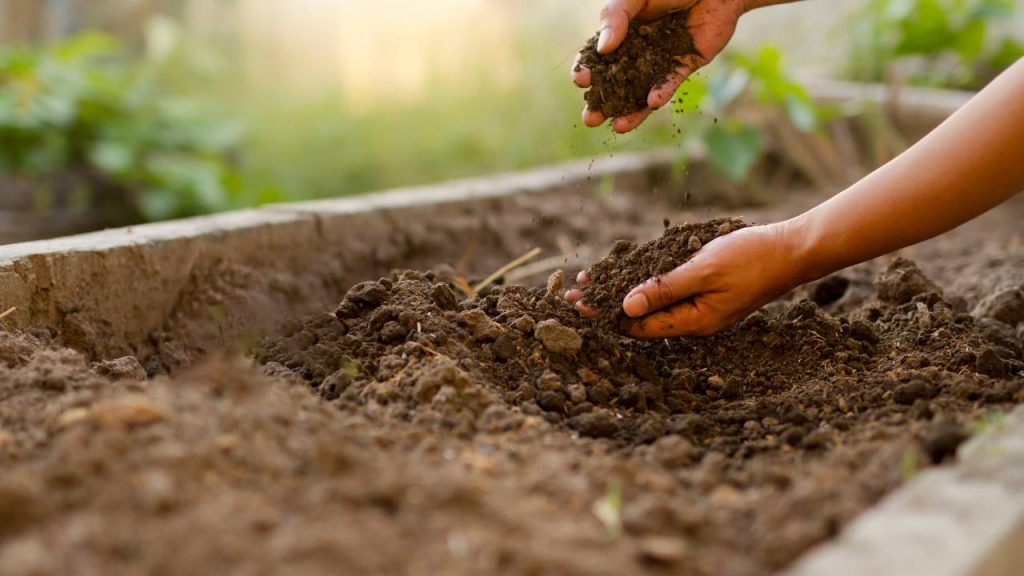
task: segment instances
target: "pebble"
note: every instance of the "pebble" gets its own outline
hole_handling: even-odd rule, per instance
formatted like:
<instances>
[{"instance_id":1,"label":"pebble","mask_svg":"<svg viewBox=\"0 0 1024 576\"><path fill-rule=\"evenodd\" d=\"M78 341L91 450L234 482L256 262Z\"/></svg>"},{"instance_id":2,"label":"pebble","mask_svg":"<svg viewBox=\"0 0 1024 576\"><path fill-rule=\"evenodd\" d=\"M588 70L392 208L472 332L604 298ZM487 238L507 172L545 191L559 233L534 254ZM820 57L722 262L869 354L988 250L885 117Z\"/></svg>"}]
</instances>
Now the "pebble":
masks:
<instances>
[{"instance_id":1,"label":"pebble","mask_svg":"<svg viewBox=\"0 0 1024 576\"><path fill-rule=\"evenodd\" d=\"M678 564L683 562L688 556L688 548L687 543L684 539L673 536L648 536L639 541L639 551L640 555L644 560L664 564Z\"/></svg>"},{"instance_id":2,"label":"pebble","mask_svg":"<svg viewBox=\"0 0 1024 576\"><path fill-rule=\"evenodd\" d=\"M548 277L546 286L548 295L559 297L564 285L564 274L562 270L557 270Z\"/></svg>"},{"instance_id":3,"label":"pebble","mask_svg":"<svg viewBox=\"0 0 1024 576\"><path fill-rule=\"evenodd\" d=\"M127 395L122 397L100 402L88 409L89 419L102 428L110 430L124 430L154 424L165 420L168 415L165 408L144 397L132 395Z\"/></svg>"},{"instance_id":4,"label":"pebble","mask_svg":"<svg viewBox=\"0 0 1024 576\"><path fill-rule=\"evenodd\" d=\"M527 315L523 315L513 322L512 326L521 333L526 334L532 332L536 324L533 318Z\"/></svg>"},{"instance_id":5,"label":"pebble","mask_svg":"<svg viewBox=\"0 0 1024 576\"><path fill-rule=\"evenodd\" d=\"M691 251L696 252L702 248L702 242L698 236L695 235L690 237L688 241L687 248Z\"/></svg>"},{"instance_id":6,"label":"pebble","mask_svg":"<svg viewBox=\"0 0 1024 576\"><path fill-rule=\"evenodd\" d=\"M480 340L494 340L501 332L501 327L486 314L483 310L478 309L474 309L460 313L459 316L460 323L464 324L468 328L475 339Z\"/></svg>"},{"instance_id":7,"label":"pebble","mask_svg":"<svg viewBox=\"0 0 1024 576\"><path fill-rule=\"evenodd\" d=\"M572 355L578 353L582 346L582 339L576 331L562 325L556 320L551 319L543 321L537 324L534 329L534 335L543 345L550 352L563 355Z\"/></svg>"}]
</instances>

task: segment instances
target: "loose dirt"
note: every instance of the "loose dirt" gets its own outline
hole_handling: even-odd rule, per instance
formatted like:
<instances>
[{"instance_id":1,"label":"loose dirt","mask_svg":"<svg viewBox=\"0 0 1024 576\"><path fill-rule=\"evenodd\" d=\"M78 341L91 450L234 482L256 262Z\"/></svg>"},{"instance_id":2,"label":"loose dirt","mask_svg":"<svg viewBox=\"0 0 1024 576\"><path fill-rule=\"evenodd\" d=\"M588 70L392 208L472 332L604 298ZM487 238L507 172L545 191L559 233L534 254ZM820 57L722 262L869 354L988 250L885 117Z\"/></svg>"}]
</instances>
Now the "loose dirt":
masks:
<instances>
[{"instance_id":1,"label":"loose dirt","mask_svg":"<svg viewBox=\"0 0 1024 576\"><path fill-rule=\"evenodd\" d=\"M608 256L595 263L588 271L589 283L583 287L585 301L596 313L600 326L625 332L629 319L622 310L621 303L630 290L649 279L660 277L688 261L701 247L716 238L747 226L741 219L717 219L702 223L668 227L660 238L642 244L621 239L614 244Z\"/></svg>"},{"instance_id":2,"label":"loose dirt","mask_svg":"<svg viewBox=\"0 0 1024 576\"><path fill-rule=\"evenodd\" d=\"M668 76L685 62L686 58L696 54L692 36L686 25L688 12L676 12L653 22L644 24L633 21L630 25L626 38L616 50L609 54L601 54L597 52L598 33L588 40L582 51L578 66L591 70L591 88L584 95L588 108L600 111L607 117L619 117L647 108L648 93L654 88L663 84Z\"/></svg>"},{"instance_id":3,"label":"loose dirt","mask_svg":"<svg viewBox=\"0 0 1024 576\"><path fill-rule=\"evenodd\" d=\"M582 318L561 297L557 275L545 286L499 285L469 300L460 296L449 269L398 272L352 287L333 311L287 322L255 350L256 361L234 353L212 357L173 378L146 379L142 366L131 356L97 364L32 334L0 334L0 574L392 573L415 574L767 574L781 568L924 467L953 459L956 448L976 427L1024 398L1020 338L1002 318L1015 320L1017 297L1004 286L972 292L969 300L931 280L912 261L898 258L878 271L859 267L795 292L713 338L642 342L626 339L606 324ZM628 274L657 274L687 258L695 247L741 223L720 220L670 229L652 244L621 244L612 253L642 255L645 267ZM970 252L973 261L1010 262L1007 244L989 257ZM598 279L611 259L590 269ZM976 314L968 313L975 301L989 301Z\"/></svg>"}]
</instances>

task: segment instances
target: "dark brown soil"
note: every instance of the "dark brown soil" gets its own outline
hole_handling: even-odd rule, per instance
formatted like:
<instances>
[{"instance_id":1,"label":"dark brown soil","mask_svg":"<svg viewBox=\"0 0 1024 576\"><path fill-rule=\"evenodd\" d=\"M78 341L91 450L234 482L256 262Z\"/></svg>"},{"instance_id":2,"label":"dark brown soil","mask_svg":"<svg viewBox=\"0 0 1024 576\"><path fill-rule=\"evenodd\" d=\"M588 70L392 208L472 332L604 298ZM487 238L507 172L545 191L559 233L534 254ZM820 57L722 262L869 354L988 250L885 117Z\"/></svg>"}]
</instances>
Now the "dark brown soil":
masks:
<instances>
[{"instance_id":1,"label":"dark brown soil","mask_svg":"<svg viewBox=\"0 0 1024 576\"><path fill-rule=\"evenodd\" d=\"M626 240L620 240L614 244L608 256L598 261L588 269L589 282L584 288L584 300L596 312L599 325L624 331L628 326L629 319L622 310L623 299L634 287L652 278L658 278L683 264L704 245L718 237L747 226L741 219L717 219L702 223L672 226L658 239L640 244Z\"/></svg>"},{"instance_id":2,"label":"dark brown soil","mask_svg":"<svg viewBox=\"0 0 1024 576\"><path fill-rule=\"evenodd\" d=\"M481 297L460 302L453 287L434 274L405 271L352 288L335 313L288 325L279 337L268 340L263 358L272 372L290 370L346 412L371 405L391 419L471 441L484 434L502 452L540 417L554 430L571 434L585 454L596 449L583 438L605 439L601 446L626 458L625 479L640 474L637 459L653 464L665 474L665 494L638 493L646 508L625 527L635 538L668 538L674 551L657 561L683 573L763 573L782 567L808 546L833 535L844 522L920 466L947 460L965 437L963 416L987 406L1003 406L1021 400L1021 354L986 337L969 314L958 313L911 261L898 259L877 278L878 297L846 314L828 315L809 299L780 303L715 338L648 342L625 339L614 330L580 317L559 295L544 288L500 287ZM658 273L686 258L695 246L683 237L708 241L742 222L718 220L706 224L670 228L660 241L629 248L646 263L629 272L638 278ZM830 484L805 483L823 473ZM601 268L624 255L621 247Z\"/></svg>"},{"instance_id":3,"label":"dark brown soil","mask_svg":"<svg viewBox=\"0 0 1024 576\"><path fill-rule=\"evenodd\" d=\"M633 22L625 39L618 49L608 55L597 53L598 33L588 40L581 52L579 66L590 69L592 76L591 88L584 94L589 109L601 111L606 117L619 117L647 108L647 101L650 90L664 83L666 78L683 63L685 58L696 53L692 36L686 25L688 12L676 12L656 21L645 24Z\"/></svg>"},{"instance_id":4,"label":"dark brown soil","mask_svg":"<svg viewBox=\"0 0 1024 576\"><path fill-rule=\"evenodd\" d=\"M844 272L767 307L737 327L714 338L638 343L579 315L556 293L540 287L499 286L474 299L462 299L445 272L399 272L352 288L335 311L290 322L263 343L258 364L237 355L216 356L179 375L148 380L134 357L92 364L81 355L24 334L0 334L0 575L266 573L323 574L766 574L779 570L811 546L835 535L848 521L922 468L954 458L973 421L1022 401L1021 340L1012 325L1017 298L1003 287L969 288L970 302L989 301L975 317L944 276L934 283L909 260L898 259L875 275L866 267ZM996 267L1012 261L1006 242L989 252L966 250L954 272L968 260ZM663 266L689 256L673 250ZM928 254L937 260L952 247ZM691 229L711 233L714 224Z\"/></svg>"}]
</instances>

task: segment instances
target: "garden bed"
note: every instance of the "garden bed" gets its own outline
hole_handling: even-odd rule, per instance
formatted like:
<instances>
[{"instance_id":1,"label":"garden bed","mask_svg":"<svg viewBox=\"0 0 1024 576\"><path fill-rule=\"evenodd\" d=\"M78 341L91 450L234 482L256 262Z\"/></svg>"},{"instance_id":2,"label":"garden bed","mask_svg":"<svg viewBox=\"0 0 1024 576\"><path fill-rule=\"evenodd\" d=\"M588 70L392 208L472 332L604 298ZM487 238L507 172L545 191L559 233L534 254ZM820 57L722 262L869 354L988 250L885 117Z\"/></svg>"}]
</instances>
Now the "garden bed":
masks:
<instances>
[{"instance_id":1,"label":"garden bed","mask_svg":"<svg viewBox=\"0 0 1024 576\"><path fill-rule=\"evenodd\" d=\"M16 306L0 338L0 574L263 572L327 573L630 573L763 574L781 570L924 468L951 460L960 442L1021 400L1021 339L1013 330L1012 285L1024 279L1017 224L1024 207L1015 201L938 240L905 252L919 264L873 262L788 295L735 329L711 339L648 343L625 340L582 319L544 282L552 268L563 267L566 276L607 252L616 238L650 239L670 224L741 214L752 223L790 215L820 199L816 193L797 194L767 208L684 207L666 186L671 155L629 157L358 199L288 206L0 248L0 307ZM473 299L460 294L461 277L473 282L537 245L548 262Z\"/></svg>"}]
</instances>

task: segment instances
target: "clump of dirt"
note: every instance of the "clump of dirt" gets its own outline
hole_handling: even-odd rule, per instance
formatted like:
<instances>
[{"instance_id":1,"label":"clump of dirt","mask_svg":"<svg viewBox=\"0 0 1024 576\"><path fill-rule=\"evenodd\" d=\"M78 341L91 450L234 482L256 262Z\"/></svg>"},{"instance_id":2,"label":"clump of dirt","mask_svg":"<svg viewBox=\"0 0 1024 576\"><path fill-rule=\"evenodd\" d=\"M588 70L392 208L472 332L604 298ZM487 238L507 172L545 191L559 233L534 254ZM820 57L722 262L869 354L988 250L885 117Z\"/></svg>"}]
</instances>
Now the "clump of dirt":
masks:
<instances>
[{"instance_id":1,"label":"clump of dirt","mask_svg":"<svg viewBox=\"0 0 1024 576\"><path fill-rule=\"evenodd\" d=\"M688 11L674 13L656 21L645 24L632 22L626 37L618 49L609 54L601 54L597 51L598 33L589 39L582 50L578 66L591 70L591 87L584 96L589 109L601 111L606 117L619 117L647 108L647 100L650 91L664 83L669 75L684 62L687 57L696 54L692 36L686 24Z\"/></svg>"},{"instance_id":2,"label":"clump of dirt","mask_svg":"<svg viewBox=\"0 0 1024 576\"><path fill-rule=\"evenodd\" d=\"M639 244L623 239L614 244L608 256L595 263L587 271L589 282L583 288L584 300L588 306L596 312L599 326L625 331L630 320L622 310L623 299L636 286L650 279L662 276L689 260L704 245L721 236L747 226L741 219L717 219L702 223L678 225L667 228L662 236L654 240Z\"/></svg>"}]
</instances>

